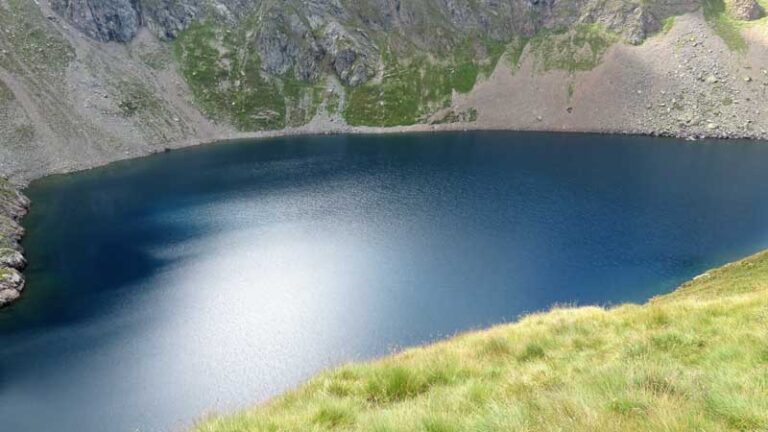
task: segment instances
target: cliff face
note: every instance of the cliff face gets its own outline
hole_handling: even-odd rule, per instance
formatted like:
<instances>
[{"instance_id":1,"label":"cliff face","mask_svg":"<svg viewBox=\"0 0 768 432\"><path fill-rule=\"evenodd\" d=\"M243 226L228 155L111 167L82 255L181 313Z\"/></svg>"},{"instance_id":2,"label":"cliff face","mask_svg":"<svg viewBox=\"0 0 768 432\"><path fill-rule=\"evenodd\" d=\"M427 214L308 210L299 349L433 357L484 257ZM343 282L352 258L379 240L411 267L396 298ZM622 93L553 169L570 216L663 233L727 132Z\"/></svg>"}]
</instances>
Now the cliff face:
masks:
<instances>
[{"instance_id":1,"label":"cliff face","mask_svg":"<svg viewBox=\"0 0 768 432\"><path fill-rule=\"evenodd\" d=\"M214 5L202 0L54 0L50 0L50 6L58 14L90 37L102 41L129 42L136 36L142 26L150 27L157 35L167 39L172 39L195 19L203 16L203 12L210 6L217 7L221 11L228 11L226 4L236 7L237 1L221 2Z\"/></svg>"},{"instance_id":2,"label":"cliff face","mask_svg":"<svg viewBox=\"0 0 768 432\"><path fill-rule=\"evenodd\" d=\"M625 1L582 0L559 1L549 0L480 0L474 1L448 0L100 0L49 0L54 11L88 36L101 41L130 42L144 26L162 39L172 40L195 22L214 23L232 29L248 27L248 45L259 53L265 73L273 75L291 74L303 81L315 79L323 72L334 73L344 84L359 85L373 78L381 65L380 52L391 47L400 54L411 54L413 50L438 54L449 52L471 39L505 43L517 37L530 37L542 30L562 31L578 24L602 24L606 30L620 35L630 43L637 44L659 30L665 18L694 10L700 5L697 0ZM471 53L478 57L489 55L476 46L479 52Z\"/></svg>"},{"instance_id":3,"label":"cliff face","mask_svg":"<svg viewBox=\"0 0 768 432\"><path fill-rule=\"evenodd\" d=\"M13 186L4 179L0 178L0 309L18 298L24 287L24 279L21 272L27 264L22 254L19 243L24 232L19 223L22 217L26 214L29 204L29 200Z\"/></svg>"},{"instance_id":4,"label":"cliff face","mask_svg":"<svg viewBox=\"0 0 768 432\"><path fill-rule=\"evenodd\" d=\"M173 41L175 59L199 106L210 117L242 131L269 130L305 125L325 110L332 116L339 111L344 122L354 126L397 126L425 122L431 115L450 104L453 91L468 92L480 76L488 76L509 44L519 45L538 35L562 34L582 45L576 49L596 49L585 45L618 39L636 45L661 29L663 21L668 17L698 9L698 0L615 1L595 0L480 0L474 1L444 0L195 0L160 1L154 0L50 0L53 10L78 29L99 41L129 42L145 27L162 40ZM455 118L471 118L470 113L454 113Z\"/></svg>"}]
</instances>

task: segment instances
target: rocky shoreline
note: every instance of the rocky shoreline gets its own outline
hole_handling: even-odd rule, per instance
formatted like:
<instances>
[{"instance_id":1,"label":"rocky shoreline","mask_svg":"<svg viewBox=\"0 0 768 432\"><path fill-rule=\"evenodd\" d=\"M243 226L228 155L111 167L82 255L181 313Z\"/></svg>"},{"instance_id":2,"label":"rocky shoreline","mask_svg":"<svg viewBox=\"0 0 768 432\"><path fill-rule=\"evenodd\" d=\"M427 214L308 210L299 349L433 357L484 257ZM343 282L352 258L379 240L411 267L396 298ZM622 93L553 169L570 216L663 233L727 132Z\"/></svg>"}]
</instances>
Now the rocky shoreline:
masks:
<instances>
[{"instance_id":1,"label":"rocky shoreline","mask_svg":"<svg viewBox=\"0 0 768 432\"><path fill-rule=\"evenodd\" d=\"M24 228L20 225L21 220L27 212L30 204L29 199L25 196L12 184L0 177L0 308L8 305L19 298L25 286L25 280L22 271L26 267L26 262L20 242L24 234Z\"/></svg>"}]
</instances>

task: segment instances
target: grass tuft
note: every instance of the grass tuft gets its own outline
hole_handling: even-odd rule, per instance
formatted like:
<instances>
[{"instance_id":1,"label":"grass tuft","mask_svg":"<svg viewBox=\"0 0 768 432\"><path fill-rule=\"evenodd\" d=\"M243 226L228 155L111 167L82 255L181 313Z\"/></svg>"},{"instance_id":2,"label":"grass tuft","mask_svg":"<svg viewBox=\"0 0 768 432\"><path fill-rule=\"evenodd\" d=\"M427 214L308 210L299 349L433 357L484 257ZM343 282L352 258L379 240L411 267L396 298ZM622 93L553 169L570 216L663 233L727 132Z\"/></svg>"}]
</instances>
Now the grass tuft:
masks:
<instances>
[{"instance_id":1,"label":"grass tuft","mask_svg":"<svg viewBox=\"0 0 768 432\"><path fill-rule=\"evenodd\" d=\"M526 362L535 360L540 359L545 357L545 351L542 345L535 343L529 343L518 357L518 360L522 362Z\"/></svg>"},{"instance_id":2,"label":"grass tuft","mask_svg":"<svg viewBox=\"0 0 768 432\"><path fill-rule=\"evenodd\" d=\"M423 420L423 428L424 432L457 432L458 430L455 425L448 420L443 418L434 416L431 416Z\"/></svg>"},{"instance_id":3,"label":"grass tuft","mask_svg":"<svg viewBox=\"0 0 768 432\"><path fill-rule=\"evenodd\" d=\"M328 403L319 408L313 419L313 422L318 425L328 428L337 428L341 426L347 426L353 424L355 419L355 415L353 411L350 407L339 404L332 404Z\"/></svg>"},{"instance_id":4,"label":"grass tuft","mask_svg":"<svg viewBox=\"0 0 768 432\"><path fill-rule=\"evenodd\" d=\"M482 355L491 358L506 357L512 353L512 348L509 342L501 338L496 337L488 340L483 343L479 350Z\"/></svg>"},{"instance_id":5,"label":"grass tuft","mask_svg":"<svg viewBox=\"0 0 768 432\"><path fill-rule=\"evenodd\" d=\"M428 390L428 384L424 376L418 374L411 369L400 366L392 366L378 370L371 378L366 385L367 400L375 402L395 402L404 400L415 396Z\"/></svg>"}]
</instances>

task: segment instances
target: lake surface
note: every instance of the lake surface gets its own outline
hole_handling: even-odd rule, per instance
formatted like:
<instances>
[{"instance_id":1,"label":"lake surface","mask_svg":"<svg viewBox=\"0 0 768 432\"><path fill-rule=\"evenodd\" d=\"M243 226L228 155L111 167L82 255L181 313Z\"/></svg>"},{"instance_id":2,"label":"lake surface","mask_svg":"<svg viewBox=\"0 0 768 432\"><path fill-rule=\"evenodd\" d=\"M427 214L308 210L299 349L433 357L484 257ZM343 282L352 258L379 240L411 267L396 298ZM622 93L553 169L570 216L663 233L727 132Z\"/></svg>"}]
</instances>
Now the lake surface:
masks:
<instances>
[{"instance_id":1,"label":"lake surface","mask_svg":"<svg viewBox=\"0 0 768 432\"><path fill-rule=\"evenodd\" d=\"M28 287L22 303L0 313L0 426L7 431L181 431L207 412L236 409L263 400L296 385L319 370L345 362L385 355L392 350L515 319L521 314L559 304L609 304L645 301L712 267L768 247L768 144L731 141L688 142L640 137L522 133L467 133L431 135L303 137L210 145L117 164L79 174L43 179L27 190L35 205L27 219Z\"/></svg>"}]
</instances>

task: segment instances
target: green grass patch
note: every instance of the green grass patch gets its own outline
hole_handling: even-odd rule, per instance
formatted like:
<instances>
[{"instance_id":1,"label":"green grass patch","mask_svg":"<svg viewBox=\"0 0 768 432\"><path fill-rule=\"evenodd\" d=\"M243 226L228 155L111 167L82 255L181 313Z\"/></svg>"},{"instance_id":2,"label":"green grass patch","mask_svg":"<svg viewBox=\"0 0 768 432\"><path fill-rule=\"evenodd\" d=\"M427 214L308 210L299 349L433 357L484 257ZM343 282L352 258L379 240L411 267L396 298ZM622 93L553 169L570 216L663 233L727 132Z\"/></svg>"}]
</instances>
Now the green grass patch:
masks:
<instances>
[{"instance_id":1,"label":"green grass patch","mask_svg":"<svg viewBox=\"0 0 768 432\"><path fill-rule=\"evenodd\" d=\"M229 122L242 131L278 129L305 124L314 117L320 102L317 94L322 94L317 83L301 81L295 78L292 70L280 76L270 76L264 73L259 55L253 48L254 24L246 20L245 24L233 30L217 23L207 22L193 24L180 34L174 43L174 52L182 74L189 85L198 103L208 115L215 119Z\"/></svg>"},{"instance_id":2,"label":"green grass patch","mask_svg":"<svg viewBox=\"0 0 768 432\"><path fill-rule=\"evenodd\" d=\"M515 69L518 67L526 46L529 42L529 38L518 36L513 39L506 47L506 58L512 68Z\"/></svg>"},{"instance_id":3,"label":"green grass patch","mask_svg":"<svg viewBox=\"0 0 768 432\"><path fill-rule=\"evenodd\" d=\"M315 424L329 428L339 428L348 425L353 424L355 419L355 413L353 408L339 403L324 403L317 411L313 419Z\"/></svg>"},{"instance_id":4,"label":"green grass patch","mask_svg":"<svg viewBox=\"0 0 768 432\"><path fill-rule=\"evenodd\" d=\"M662 21L662 25L661 32L662 34L666 34L669 33L674 26L675 22L675 17L673 16L669 16Z\"/></svg>"},{"instance_id":5,"label":"green grass patch","mask_svg":"<svg viewBox=\"0 0 768 432\"><path fill-rule=\"evenodd\" d=\"M411 125L423 121L431 114L450 105L453 92L467 93L472 90L480 76L489 76L495 68L505 49L505 44L499 42L485 41L480 42L468 40L466 44L440 56L439 60L424 54L415 53L405 57L398 56L390 47L382 52L383 73L379 82L373 82L357 87L347 88L348 99L344 113L344 117L350 125L381 126ZM481 44L485 53L484 58L478 59L474 53L474 44Z\"/></svg>"},{"instance_id":6,"label":"green grass patch","mask_svg":"<svg viewBox=\"0 0 768 432\"><path fill-rule=\"evenodd\" d=\"M573 29L565 31L542 31L530 40L531 50L535 57L538 66L543 72L556 69L571 72L591 70L599 64L605 51L613 44L619 41L619 37L599 24L578 24Z\"/></svg>"},{"instance_id":7,"label":"green grass patch","mask_svg":"<svg viewBox=\"0 0 768 432\"><path fill-rule=\"evenodd\" d=\"M526 362L544 358L546 354L544 348L540 343L532 342L527 344L525 348L522 352L518 357L518 360L522 362Z\"/></svg>"},{"instance_id":8,"label":"green grass patch","mask_svg":"<svg viewBox=\"0 0 768 432\"><path fill-rule=\"evenodd\" d=\"M572 431L576 432L631 431L762 431L768 428L768 275L768 251L697 277L671 294L655 298L645 305L624 305L609 309L599 307L559 308L525 317L518 322L460 336L428 346L415 348L375 362L349 365L318 375L303 386L264 405L229 416L209 418L194 429L200 432L227 432L312 430L387 431Z\"/></svg>"},{"instance_id":9,"label":"green grass patch","mask_svg":"<svg viewBox=\"0 0 768 432\"><path fill-rule=\"evenodd\" d=\"M703 0L702 4L704 17L708 23L719 37L723 40L729 49L736 52L745 52L748 47L746 41L740 31L740 24L727 13L724 0Z\"/></svg>"},{"instance_id":10,"label":"green grass patch","mask_svg":"<svg viewBox=\"0 0 768 432\"><path fill-rule=\"evenodd\" d=\"M285 126L285 101L274 82L269 81L262 76L260 59L256 53L245 49L241 39L242 35L227 31L211 23L198 23L192 25L179 35L175 42L174 50L183 75L190 86L198 102L207 113L217 119L229 121L240 130L260 130L281 128Z\"/></svg>"}]
</instances>

